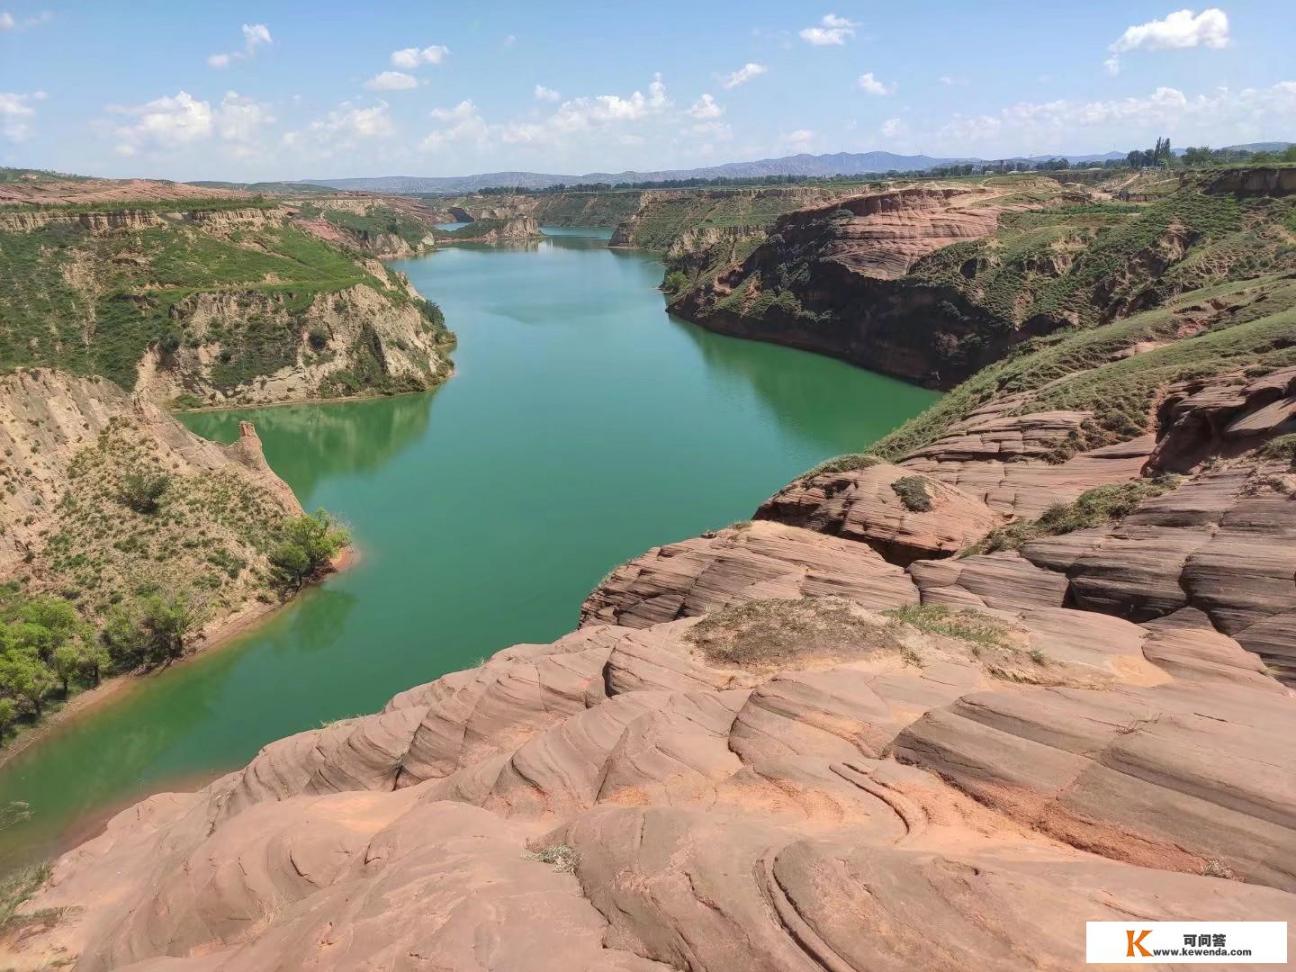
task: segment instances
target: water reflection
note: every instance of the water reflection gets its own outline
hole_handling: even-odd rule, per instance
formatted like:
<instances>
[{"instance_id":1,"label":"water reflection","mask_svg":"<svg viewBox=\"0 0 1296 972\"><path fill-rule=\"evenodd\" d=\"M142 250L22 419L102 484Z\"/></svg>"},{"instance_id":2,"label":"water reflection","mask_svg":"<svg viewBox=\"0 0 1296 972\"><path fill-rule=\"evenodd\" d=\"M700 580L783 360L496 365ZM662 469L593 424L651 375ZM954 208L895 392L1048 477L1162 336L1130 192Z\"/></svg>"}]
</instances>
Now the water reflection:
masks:
<instances>
[{"instance_id":1,"label":"water reflection","mask_svg":"<svg viewBox=\"0 0 1296 972\"><path fill-rule=\"evenodd\" d=\"M268 409L186 413L180 417L184 424L199 435L226 443L236 440L240 420L252 421L264 443L267 461L294 489L300 501L309 508L321 482L334 476L368 472L380 467L425 435L437 389L432 392L359 402L277 407Z\"/></svg>"}]
</instances>

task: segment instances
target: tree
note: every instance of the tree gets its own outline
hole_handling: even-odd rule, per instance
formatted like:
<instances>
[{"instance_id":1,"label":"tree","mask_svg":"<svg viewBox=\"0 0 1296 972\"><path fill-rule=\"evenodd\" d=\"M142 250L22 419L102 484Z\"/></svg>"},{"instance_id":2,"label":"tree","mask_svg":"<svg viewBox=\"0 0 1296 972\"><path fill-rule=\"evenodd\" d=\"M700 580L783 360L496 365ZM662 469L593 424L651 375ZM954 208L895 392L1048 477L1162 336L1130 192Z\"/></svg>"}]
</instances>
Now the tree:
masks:
<instances>
[{"instance_id":1,"label":"tree","mask_svg":"<svg viewBox=\"0 0 1296 972\"><path fill-rule=\"evenodd\" d=\"M150 514L157 511L161 497L169 485L170 479L166 473L156 470L140 470L126 474L123 478L119 494L120 501L136 512L143 514Z\"/></svg>"},{"instance_id":2,"label":"tree","mask_svg":"<svg viewBox=\"0 0 1296 972\"><path fill-rule=\"evenodd\" d=\"M0 658L0 692L27 701L37 718L42 715L44 698L55 687L55 679L49 669L35 656L19 651L10 651Z\"/></svg>"},{"instance_id":3,"label":"tree","mask_svg":"<svg viewBox=\"0 0 1296 972\"><path fill-rule=\"evenodd\" d=\"M50 667L60 682L64 699L69 695L71 679L80 672L81 664L81 646L76 643L68 643L59 646L53 653L50 663Z\"/></svg>"},{"instance_id":4,"label":"tree","mask_svg":"<svg viewBox=\"0 0 1296 972\"><path fill-rule=\"evenodd\" d=\"M132 602L115 607L109 614L101 631L101 640L111 658L124 666L142 664L158 664L178 658L183 654L186 636L201 623L203 614L186 593L166 594L150 593Z\"/></svg>"},{"instance_id":5,"label":"tree","mask_svg":"<svg viewBox=\"0 0 1296 972\"><path fill-rule=\"evenodd\" d=\"M280 531L280 538L267 556L282 586L297 590L308 580L323 570L349 541L348 532L335 522L325 510L319 510L312 514L305 514L288 520Z\"/></svg>"},{"instance_id":6,"label":"tree","mask_svg":"<svg viewBox=\"0 0 1296 972\"><path fill-rule=\"evenodd\" d=\"M0 740L12 725L17 717L17 706L13 699L7 698L0 698Z\"/></svg>"},{"instance_id":7,"label":"tree","mask_svg":"<svg viewBox=\"0 0 1296 972\"><path fill-rule=\"evenodd\" d=\"M90 630L71 603L61 598L50 596L36 596L22 603L14 613L16 620L9 625L11 643L35 650L43 662L49 665L55 651L61 646L79 638L88 637Z\"/></svg>"}]
</instances>

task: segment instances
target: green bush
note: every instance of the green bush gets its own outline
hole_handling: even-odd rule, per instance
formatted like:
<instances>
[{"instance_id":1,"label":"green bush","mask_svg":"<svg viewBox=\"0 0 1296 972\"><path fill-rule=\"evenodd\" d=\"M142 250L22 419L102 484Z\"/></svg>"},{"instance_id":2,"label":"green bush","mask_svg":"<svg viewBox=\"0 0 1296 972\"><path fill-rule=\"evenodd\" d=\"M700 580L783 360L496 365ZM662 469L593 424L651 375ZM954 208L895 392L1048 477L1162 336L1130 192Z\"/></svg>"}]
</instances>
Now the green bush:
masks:
<instances>
[{"instance_id":1,"label":"green bush","mask_svg":"<svg viewBox=\"0 0 1296 972\"><path fill-rule=\"evenodd\" d=\"M128 473L122 479L119 494L120 501L136 512L147 515L158 511L161 498L170 484L170 476L160 471L140 470Z\"/></svg>"},{"instance_id":2,"label":"green bush","mask_svg":"<svg viewBox=\"0 0 1296 972\"><path fill-rule=\"evenodd\" d=\"M281 529L278 540L271 549L268 556L277 580L282 587L292 590L300 589L304 583L324 570L349 541L349 534L322 509L312 514L305 514L287 521Z\"/></svg>"},{"instance_id":3,"label":"green bush","mask_svg":"<svg viewBox=\"0 0 1296 972\"><path fill-rule=\"evenodd\" d=\"M188 595L181 593L169 594L151 593L114 607L109 613L100 634L102 642L113 662L124 669L140 665L158 665L178 658L183 654L187 635L200 626L204 616Z\"/></svg>"}]
</instances>

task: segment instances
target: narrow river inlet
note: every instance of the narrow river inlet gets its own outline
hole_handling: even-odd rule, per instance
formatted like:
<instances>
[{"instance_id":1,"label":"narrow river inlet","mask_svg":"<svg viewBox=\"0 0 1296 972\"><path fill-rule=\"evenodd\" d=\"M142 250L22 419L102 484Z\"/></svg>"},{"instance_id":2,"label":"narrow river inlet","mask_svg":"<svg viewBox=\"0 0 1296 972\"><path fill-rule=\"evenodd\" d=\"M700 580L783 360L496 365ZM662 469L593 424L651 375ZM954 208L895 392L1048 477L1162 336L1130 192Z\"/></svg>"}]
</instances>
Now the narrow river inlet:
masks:
<instances>
[{"instance_id":1,"label":"narrow river inlet","mask_svg":"<svg viewBox=\"0 0 1296 972\"><path fill-rule=\"evenodd\" d=\"M361 554L357 565L304 595L236 643L145 679L54 731L0 771L0 804L29 803L31 818L0 833L0 866L42 857L94 832L110 812L151 791L192 788L243 763L274 739L344 717L374 711L396 692L466 666L512 643L550 641L575 626L581 600L613 566L651 547L745 518L776 488L827 456L861 449L932 402L936 394L811 354L714 335L666 316L657 286L664 268L649 254L608 250L605 233L554 230L538 248L506 251L452 247L400 265L421 293L440 304L459 339L455 377L433 394L349 403L185 415L185 424L204 436L230 442L241 418L255 421L269 461L308 508L325 507L349 523Z\"/></svg>"}]
</instances>

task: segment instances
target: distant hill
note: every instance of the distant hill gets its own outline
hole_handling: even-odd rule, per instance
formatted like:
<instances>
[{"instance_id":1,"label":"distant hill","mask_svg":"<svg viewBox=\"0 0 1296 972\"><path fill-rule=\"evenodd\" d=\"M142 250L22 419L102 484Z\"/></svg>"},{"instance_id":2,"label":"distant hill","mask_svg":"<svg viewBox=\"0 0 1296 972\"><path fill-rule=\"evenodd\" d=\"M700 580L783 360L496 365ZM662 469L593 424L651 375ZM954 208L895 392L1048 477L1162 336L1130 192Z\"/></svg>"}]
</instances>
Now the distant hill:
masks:
<instances>
[{"instance_id":1,"label":"distant hill","mask_svg":"<svg viewBox=\"0 0 1296 972\"><path fill-rule=\"evenodd\" d=\"M880 151L862 153L800 154L783 157L689 169L645 171L602 172L568 175L508 171L461 176L439 177L392 176L387 177L301 180L307 183L347 190L396 193L462 193L497 187L539 189L561 184L656 182L685 179L752 178L783 175L804 177L846 175L869 175L895 170L925 170L939 165L978 161L973 159L938 158L922 155L902 155Z\"/></svg>"},{"instance_id":2,"label":"distant hill","mask_svg":"<svg viewBox=\"0 0 1296 972\"><path fill-rule=\"evenodd\" d=\"M1295 143L1283 141L1273 141L1271 142L1259 142L1225 146L1224 149L1230 151L1265 152L1283 152Z\"/></svg>"},{"instance_id":3,"label":"distant hill","mask_svg":"<svg viewBox=\"0 0 1296 972\"><path fill-rule=\"evenodd\" d=\"M332 187L318 183L273 181L267 182L242 183L214 180L203 180L187 183L191 185L206 188L230 189L254 193L277 195L298 195L330 192Z\"/></svg>"}]
</instances>

